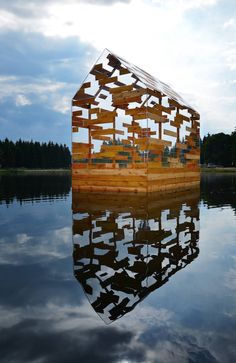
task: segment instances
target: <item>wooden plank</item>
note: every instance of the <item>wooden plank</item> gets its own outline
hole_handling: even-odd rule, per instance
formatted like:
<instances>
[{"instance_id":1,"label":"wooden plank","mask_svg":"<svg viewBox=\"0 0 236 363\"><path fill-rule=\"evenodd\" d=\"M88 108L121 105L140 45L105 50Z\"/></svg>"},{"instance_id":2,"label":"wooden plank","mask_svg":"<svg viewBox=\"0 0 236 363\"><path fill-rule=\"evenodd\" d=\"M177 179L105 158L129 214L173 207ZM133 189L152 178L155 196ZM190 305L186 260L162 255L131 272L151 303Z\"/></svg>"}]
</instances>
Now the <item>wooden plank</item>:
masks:
<instances>
[{"instance_id":1,"label":"wooden plank","mask_svg":"<svg viewBox=\"0 0 236 363\"><path fill-rule=\"evenodd\" d=\"M79 128L77 127L72 127L72 131L73 133L78 132L79 132Z\"/></svg>"},{"instance_id":2,"label":"wooden plank","mask_svg":"<svg viewBox=\"0 0 236 363\"><path fill-rule=\"evenodd\" d=\"M199 128L200 124L200 122L196 120L193 120L192 123L193 123L193 127Z\"/></svg>"},{"instance_id":3,"label":"wooden plank","mask_svg":"<svg viewBox=\"0 0 236 363\"><path fill-rule=\"evenodd\" d=\"M187 107L182 105L175 100L169 98L168 101L171 107L172 106L173 106L180 109L186 109Z\"/></svg>"},{"instance_id":4,"label":"wooden plank","mask_svg":"<svg viewBox=\"0 0 236 363\"><path fill-rule=\"evenodd\" d=\"M145 94L146 94L146 89L140 88L142 89L130 91L126 91L119 94L113 94L113 97L112 97L114 101L117 100L124 99L128 98L127 99L134 97L139 97Z\"/></svg>"},{"instance_id":5,"label":"wooden plank","mask_svg":"<svg viewBox=\"0 0 236 363\"><path fill-rule=\"evenodd\" d=\"M77 148L72 148L72 154L82 153L87 152L91 149L89 148L84 146L83 148L82 146Z\"/></svg>"},{"instance_id":6,"label":"wooden plank","mask_svg":"<svg viewBox=\"0 0 236 363\"><path fill-rule=\"evenodd\" d=\"M113 175L125 177L126 176L130 176L134 175L135 176L139 176L146 175L147 173L146 164L143 169L125 169L113 170L103 169L102 171L102 175L108 175L115 176ZM94 168L96 169L89 170L83 171L85 170L79 170L79 175L87 175L92 176L101 175L101 170Z\"/></svg>"},{"instance_id":7,"label":"wooden plank","mask_svg":"<svg viewBox=\"0 0 236 363\"><path fill-rule=\"evenodd\" d=\"M113 101L112 105L113 107L117 107L126 109L128 104L131 103L135 103L133 102L140 103L142 102L141 96L138 97L132 97L118 100L114 101Z\"/></svg>"},{"instance_id":8,"label":"wooden plank","mask_svg":"<svg viewBox=\"0 0 236 363\"><path fill-rule=\"evenodd\" d=\"M193 160L199 160L200 159L200 155L198 154L199 155L195 155L188 153L186 153L185 156L186 159Z\"/></svg>"},{"instance_id":9,"label":"wooden plank","mask_svg":"<svg viewBox=\"0 0 236 363\"><path fill-rule=\"evenodd\" d=\"M145 113L140 113L136 115L133 116L134 121L135 120L150 119L155 120L156 124L157 122L160 123L158 122L164 123L168 122L168 119L166 117L157 115L153 113L147 112L143 112Z\"/></svg>"},{"instance_id":10,"label":"wooden plank","mask_svg":"<svg viewBox=\"0 0 236 363\"><path fill-rule=\"evenodd\" d=\"M86 122L89 120L86 118L81 117L77 116L72 116L72 121L78 122L82 122L81 123L85 121Z\"/></svg>"},{"instance_id":11,"label":"wooden plank","mask_svg":"<svg viewBox=\"0 0 236 363\"><path fill-rule=\"evenodd\" d=\"M72 126L77 126L83 128L88 128L101 129L103 128L96 125L99 124L111 123L114 121L112 120L105 121L101 120L86 120L86 119L83 121L78 121L80 120L72 121Z\"/></svg>"},{"instance_id":12,"label":"wooden plank","mask_svg":"<svg viewBox=\"0 0 236 363\"><path fill-rule=\"evenodd\" d=\"M97 118L100 119L106 118L108 117L113 118L117 116L117 111L110 111L101 109L99 113L97 114Z\"/></svg>"},{"instance_id":13,"label":"wooden plank","mask_svg":"<svg viewBox=\"0 0 236 363\"><path fill-rule=\"evenodd\" d=\"M89 111L89 115L96 114L100 112L101 112L101 108L91 108Z\"/></svg>"},{"instance_id":14,"label":"wooden plank","mask_svg":"<svg viewBox=\"0 0 236 363\"><path fill-rule=\"evenodd\" d=\"M97 192L101 193L103 192L122 193L145 193L145 195L147 190L145 185L145 187L124 187L123 185L121 186L119 185L115 187L115 186L110 187L106 186L93 186L95 187L89 186L85 186L77 185L75 190L81 191L84 192Z\"/></svg>"},{"instance_id":15,"label":"wooden plank","mask_svg":"<svg viewBox=\"0 0 236 363\"><path fill-rule=\"evenodd\" d=\"M100 93L98 97L101 99L105 99L109 96L101 93Z\"/></svg>"},{"instance_id":16,"label":"wooden plank","mask_svg":"<svg viewBox=\"0 0 236 363\"><path fill-rule=\"evenodd\" d=\"M96 125L105 124L112 123L114 122L114 118L101 118L91 120L90 121L87 125Z\"/></svg>"},{"instance_id":17,"label":"wooden plank","mask_svg":"<svg viewBox=\"0 0 236 363\"><path fill-rule=\"evenodd\" d=\"M188 147L188 145L180 143L176 143L176 147L179 149L186 150Z\"/></svg>"},{"instance_id":18,"label":"wooden plank","mask_svg":"<svg viewBox=\"0 0 236 363\"><path fill-rule=\"evenodd\" d=\"M157 145L151 145L149 146L149 150L150 152L155 154L158 153L159 153L163 151L165 146L163 145L159 145L155 144Z\"/></svg>"},{"instance_id":19,"label":"wooden plank","mask_svg":"<svg viewBox=\"0 0 236 363\"><path fill-rule=\"evenodd\" d=\"M180 163L179 158L171 157L169 157L167 158L168 162L172 163L176 163L174 164L179 163Z\"/></svg>"},{"instance_id":20,"label":"wooden plank","mask_svg":"<svg viewBox=\"0 0 236 363\"><path fill-rule=\"evenodd\" d=\"M147 113L140 113L138 114L133 116L133 119L136 120L143 120L147 119Z\"/></svg>"},{"instance_id":21,"label":"wooden plank","mask_svg":"<svg viewBox=\"0 0 236 363\"><path fill-rule=\"evenodd\" d=\"M162 110L157 108L158 107L153 107L147 106L146 108L148 112L149 112L156 115L163 117L167 117L166 115L162 115Z\"/></svg>"},{"instance_id":22,"label":"wooden plank","mask_svg":"<svg viewBox=\"0 0 236 363\"><path fill-rule=\"evenodd\" d=\"M129 74L131 72L127 69L122 67L121 66L119 70L120 74L121 75Z\"/></svg>"},{"instance_id":23,"label":"wooden plank","mask_svg":"<svg viewBox=\"0 0 236 363\"><path fill-rule=\"evenodd\" d=\"M189 122L190 120L190 118L181 114L177 113L175 117L176 120Z\"/></svg>"},{"instance_id":24,"label":"wooden plank","mask_svg":"<svg viewBox=\"0 0 236 363\"><path fill-rule=\"evenodd\" d=\"M162 140L154 138L148 137L149 138L135 139L135 143L139 144L152 145L151 148L154 145L161 145L168 146L172 146L172 143L170 141Z\"/></svg>"},{"instance_id":25,"label":"wooden plank","mask_svg":"<svg viewBox=\"0 0 236 363\"><path fill-rule=\"evenodd\" d=\"M76 111L72 111L72 115L73 117L76 116L82 116L83 112L82 110L78 110Z\"/></svg>"},{"instance_id":26,"label":"wooden plank","mask_svg":"<svg viewBox=\"0 0 236 363\"><path fill-rule=\"evenodd\" d=\"M99 135L100 136L97 135L95 136L91 136L94 138L92 139L106 141L111 141L112 140L111 137Z\"/></svg>"},{"instance_id":27,"label":"wooden plank","mask_svg":"<svg viewBox=\"0 0 236 363\"><path fill-rule=\"evenodd\" d=\"M83 84L80 88L80 89L84 89L92 87L91 86L91 82L87 82L83 83Z\"/></svg>"},{"instance_id":28,"label":"wooden plank","mask_svg":"<svg viewBox=\"0 0 236 363\"><path fill-rule=\"evenodd\" d=\"M98 126L93 124L89 125L88 124L88 129L93 130L101 130L104 128L102 126Z\"/></svg>"},{"instance_id":29,"label":"wooden plank","mask_svg":"<svg viewBox=\"0 0 236 363\"><path fill-rule=\"evenodd\" d=\"M170 106L172 107L166 107L162 105L158 104L157 104L153 106L153 109L156 109L166 113L171 114L171 113L174 109L174 107Z\"/></svg>"},{"instance_id":30,"label":"wooden plank","mask_svg":"<svg viewBox=\"0 0 236 363\"><path fill-rule=\"evenodd\" d=\"M96 102L94 97L91 97L89 98L77 100L72 100L72 106L78 106L85 107L83 106L87 104L91 104L98 105L99 103L97 101Z\"/></svg>"},{"instance_id":31,"label":"wooden plank","mask_svg":"<svg viewBox=\"0 0 236 363\"><path fill-rule=\"evenodd\" d=\"M126 139L122 140L122 144L126 145L130 145L130 141L128 140L124 140Z\"/></svg>"},{"instance_id":32,"label":"wooden plank","mask_svg":"<svg viewBox=\"0 0 236 363\"><path fill-rule=\"evenodd\" d=\"M158 98L159 99L163 97L164 95L159 91L149 88L147 88L147 92L148 94Z\"/></svg>"},{"instance_id":33,"label":"wooden plank","mask_svg":"<svg viewBox=\"0 0 236 363\"><path fill-rule=\"evenodd\" d=\"M110 152L106 151L108 152L101 152L93 154L92 155L92 159L114 159L114 161L117 160L128 160L129 157L126 155L120 155L115 152Z\"/></svg>"},{"instance_id":34,"label":"wooden plank","mask_svg":"<svg viewBox=\"0 0 236 363\"><path fill-rule=\"evenodd\" d=\"M156 135L156 131L143 131L143 130L139 133L141 137L142 136L152 136Z\"/></svg>"},{"instance_id":35,"label":"wooden plank","mask_svg":"<svg viewBox=\"0 0 236 363\"><path fill-rule=\"evenodd\" d=\"M72 142L72 148L77 147L84 147L85 146L89 148L89 147L93 147L93 144L78 142Z\"/></svg>"},{"instance_id":36,"label":"wooden plank","mask_svg":"<svg viewBox=\"0 0 236 363\"><path fill-rule=\"evenodd\" d=\"M197 133L197 130L195 128L191 128L187 126L186 127L186 131L190 132L191 133Z\"/></svg>"},{"instance_id":37,"label":"wooden plank","mask_svg":"<svg viewBox=\"0 0 236 363\"><path fill-rule=\"evenodd\" d=\"M114 171L112 175L110 174L107 175L107 174L104 175L100 173L99 175L87 175L89 174L78 175L77 178L84 181L84 180L87 181L87 180L92 181L110 181L123 182L127 182L131 181L133 182L137 181L138 182L147 181L147 179L146 175L138 175L140 176L134 175L125 175L127 176L120 175L116 175L116 171Z\"/></svg>"},{"instance_id":38,"label":"wooden plank","mask_svg":"<svg viewBox=\"0 0 236 363\"><path fill-rule=\"evenodd\" d=\"M200 115L197 113L199 112L197 112L191 108L188 108L188 111L192 116L197 117L200 119Z\"/></svg>"},{"instance_id":39,"label":"wooden plank","mask_svg":"<svg viewBox=\"0 0 236 363\"><path fill-rule=\"evenodd\" d=\"M101 86L104 85L115 82L118 80L117 76L113 77L105 77L99 80L99 83Z\"/></svg>"},{"instance_id":40,"label":"wooden plank","mask_svg":"<svg viewBox=\"0 0 236 363\"><path fill-rule=\"evenodd\" d=\"M186 171L181 165L180 167L174 170L173 171L173 167L168 168L167 171L169 168L169 173L165 173L165 174L156 172L158 173L149 172L148 175L148 180L161 180L159 181L174 179L174 178L178 179L191 178L197 177L200 175L196 172L192 171Z\"/></svg>"},{"instance_id":41,"label":"wooden plank","mask_svg":"<svg viewBox=\"0 0 236 363\"><path fill-rule=\"evenodd\" d=\"M141 88L142 89L130 91L124 92L117 94L113 94L112 100L114 105L120 105L129 103L134 102L141 102L141 98L146 92L146 90Z\"/></svg>"},{"instance_id":42,"label":"wooden plank","mask_svg":"<svg viewBox=\"0 0 236 363\"><path fill-rule=\"evenodd\" d=\"M172 142L164 140L156 139L158 140L156 140L158 145L171 146L172 146Z\"/></svg>"},{"instance_id":43,"label":"wooden plank","mask_svg":"<svg viewBox=\"0 0 236 363\"><path fill-rule=\"evenodd\" d=\"M125 111L126 115L133 115L131 116L146 112L146 107L135 107L137 108L126 109Z\"/></svg>"},{"instance_id":44,"label":"wooden plank","mask_svg":"<svg viewBox=\"0 0 236 363\"><path fill-rule=\"evenodd\" d=\"M108 151L106 150L115 151L122 151L127 150L128 152L129 148L125 148L125 146L123 145L102 145L101 147L101 151Z\"/></svg>"},{"instance_id":45,"label":"wooden plank","mask_svg":"<svg viewBox=\"0 0 236 363\"><path fill-rule=\"evenodd\" d=\"M103 69L103 65L101 62L100 64L96 64L92 69L90 72L92 74L96 76L96 77L103 76L103 77L105 76L103 75L108 76L110 75L110 71L104 68Z\"/></svg>"},{"instance_id":46,"label":"wooden plank","mask_svg":"<svg viewBox=\"0 0 236 363\"><path fill-rule=\"evenodd\" d=\"M121 93L125 91L129 91L133 90L133 85L126 85L124 86L117 87L113 88L110 88L110 92L113 96L113 94L117 94Z\"/></svg>"},{"instance_id":47,"label":"wooden plank","mask_svg":"<svg viewBox=\"0 0 236 363\"><path fill-rule=\"evenodd\" d=\"M180 128L181 124L181 122L177 121L170 121L170 125L177 128Z\"/></svg>"},{"instance_id":48,"label":"wooden plank","mask_svg":"<svg viewBox=\"0 0 236 363\"><path fill-rule=\"evenodd\" d=\"M177 137L178 134L175 132L168 130L164 129L163 132L164 134L172 137Z\"/></svg>"},{"instance_id":49,"label":"wooden plank","mask_svg":"<svg viewBox=\"0 0 236 363\"><path fill-rule=\"evenodd\" d=\"M133 125L135 126L130 126L127 128L127 132L129 133L133 133L131 132L135 133L139 133L141 131L141 127L139 126Z\"/></svg>"},{"instance_id":50,"label":"wooden plank","mask_svg":"<svg viewBox=\"0 0 236 363\"><path fill-rule=\"evenodd\" d=\"M150 117L150 118L155 120L155 123L166 123L170 121L164 116L161 116L155 115L155 119L154 117Z\"/></svg>"},{"instance_id":51,"label":"wooden plank","mask_svg":"<svg viewBox=\"0 0 236 363\"><path fill-rule=\"evenodd\" d=\"M111 129L112 128L108 129L105 129L101 130L91 131L91 135L93 136L106 135L111 135L115 134L124 135L124 131L119 130L115 129Z\"/></svg>"},{"instance_id":52,"label":"wooden plank","mask_svg":"<svg viewBox=\"0 0 236 363\"><path fill-rule=\"evenodd\" d=\"M83 123L81 121L73 120L72 121L72 127L83 127Z\"/></svg>"},{"instance_id":53,"label":"wooden plank","mask_svg":"<svg viewBox=\"0 0 236 363\"><path fill-rule=\"evenodd\" d=\"M73 153L72 156L72 160L75 161L83 159L88 159L89 157L89 153L83 152L84 153L80 152L82 153Z\"/></svg>"}]
</instances>

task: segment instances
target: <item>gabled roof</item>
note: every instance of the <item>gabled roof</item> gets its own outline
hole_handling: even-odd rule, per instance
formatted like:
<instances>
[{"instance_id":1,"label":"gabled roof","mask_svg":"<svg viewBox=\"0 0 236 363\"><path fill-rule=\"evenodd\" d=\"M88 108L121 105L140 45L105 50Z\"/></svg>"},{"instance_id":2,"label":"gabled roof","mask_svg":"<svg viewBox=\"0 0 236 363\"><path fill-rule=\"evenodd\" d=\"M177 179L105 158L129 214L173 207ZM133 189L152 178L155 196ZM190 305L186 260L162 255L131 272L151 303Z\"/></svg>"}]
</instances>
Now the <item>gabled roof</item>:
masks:
<instances>
[{"instance_id":1,"label":"gabled roof","mask_svg":"<svg viewBox=\"0 0 236 363\"><path fill-rule=\"evenodd\" d=\"M138 78L143 83L149 88L156 90L160 92L171 99L174 100L180 104L180 105L185 106L193 110L195 109L190 105L176 92L167 84L161 81L142 69L131 63L116 55L107 49L108 52L113 56L119 60L123 66L124 66Z\"/></svg>"}]
</instances>

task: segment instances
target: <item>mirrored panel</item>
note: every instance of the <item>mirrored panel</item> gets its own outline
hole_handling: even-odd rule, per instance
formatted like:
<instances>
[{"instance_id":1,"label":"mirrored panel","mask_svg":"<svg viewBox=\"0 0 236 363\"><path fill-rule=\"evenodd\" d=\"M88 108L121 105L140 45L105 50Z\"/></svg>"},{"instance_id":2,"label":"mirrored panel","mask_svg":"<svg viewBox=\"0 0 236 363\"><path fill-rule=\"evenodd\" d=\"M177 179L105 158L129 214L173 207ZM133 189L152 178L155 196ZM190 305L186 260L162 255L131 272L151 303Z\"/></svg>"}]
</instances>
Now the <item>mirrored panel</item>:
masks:
<instances>
[{"instance_id":1,"label":"mirrored panel","mask_svg":"<svg viewBox=\"0 0 236 363\"><path fill-rule=\"evenodd\" d=\"M167 189L178 190L199 184L199 139L200 117L197 111L169 86L155 78L143 70L105 49L74 96L72 102L72 185L74 190L92 191L129 192L153 192ZM165 185L159 181L164 174Z\"/></svg>"}]
</instances>

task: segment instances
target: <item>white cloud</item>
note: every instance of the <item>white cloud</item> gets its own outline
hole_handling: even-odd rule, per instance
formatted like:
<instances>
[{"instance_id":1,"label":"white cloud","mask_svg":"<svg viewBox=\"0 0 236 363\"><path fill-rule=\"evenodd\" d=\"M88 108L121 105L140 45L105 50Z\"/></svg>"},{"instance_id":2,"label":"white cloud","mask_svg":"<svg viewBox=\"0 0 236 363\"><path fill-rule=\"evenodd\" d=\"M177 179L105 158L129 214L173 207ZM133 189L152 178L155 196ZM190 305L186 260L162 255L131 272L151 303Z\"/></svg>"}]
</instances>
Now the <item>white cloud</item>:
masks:
<instances>
[{"instance_id":1,"label":"white cloud","mask_svg":"<svg viewBox=\"0 0 236 363\"><path fill-rule=\"evenodd\" d=\"M4 82L15 81L17 78L18 77L12 76L0 76L0 82Z\"/></svg>"},{"instance_id":2,"label":"white cloud","mask_svg":"<svg viewBox=\"0 0 236 363\"><path fill-rule=\"evenodd\" d=\"M27 33L37 31L48 37L57 37L66 38L71 36L78 37L81 41L90 43L98 50L97 56L104 48L108 48L151 73L170 85L178 92L182 93L186 100L200 112L202 120L202 133L222 131L231 132L234 127L235 111L234 104L230 101L233 95L232 82L235 78L236 63L235 42L232 32L226 31L235 25L234 13L231 17L220 13L220 2L216 0L176 0L156 1L134 0L129 3L116 2L110 6L104 6L83 2L72 1L68 2L44 2L43 11L40 10L40 4L34 3L34 11L38 7L38 17L21 17L19 13L14 15L9 11L3 11L4 22L0 25L3 29L22 30ZM64 94L60 100L53 100L51 107L65 114L68 110L68 95ZM208 7L219 6L216 10L215 21L203 11ZM203 21L198 14L194 18L194 11L201 11L207 20ZM226 99L225 106L221 101L222 94ZM95 60L89 57L91 66Z\"/></svg>"},{"instance_id":3,"label":"white cloud","mask_svg":"<svg viewBox=\"0 0 236 363\"><path fill-rule=\"evenodd\" d=\"M65 114L69 111L70 111L71 107L71 101L70 97L66 96L61 96L63 97L57 97L54 102L53 105L53 109L58 112Z\"/></svg>"},{"instance_id":4,"label":"white cloud","mask_svg":"<svg viewBox=\"0 0 236 363\"><path fill-rule=\"evenodd\" d=\"M49 108L61 113L66 114L70 109L72 93L70 96L63 96L63 92L68 94L70 91L67 90L72 86L62 82L53 82L47 79L37 80L33 83L27 82L26 84L24 78L18 77L0 77L1 84L0 91L0 102L7 98L13 98L15 102L16 106L21 107L27 106L32 104L34 102L30 99L35 99L35 102L42 102L47 104ZM76 90L76 84L75 87Z\"/></svg>"},{"instance_id":5,"label":"white cloud","mask_svg":"<svg viewBox=\"0 0 236 363\"><path fill-rule=\"evenodd\" d=\"M4 10L0 10L0 30L6 30L4 31L13 30L17 30L19 26L19 21L20 19L15 16L15 15L10 12Z\"/></svg>"},{"instance_id":6,"label":"white cloud","mask_svg":"<svg viewBox=\"0 0 236 363\"><path fill-rule=\"evenodd\" d=\"M19 105L29 104L30 100L26 99L30 96L29 95L35 94L39 96L56 92L63 89L67 85L62 82L54 82L47 79L35 80L35 83L28 82L26 83L24 79L19 77L2 77L1 81L0 94L0 101L7 97L15 97L18 104Z\"/></svg>"},{"instance_id":7,"label":"white cloud","mask_svg":"<svg viewBox=\"0 0 236 363\"><path fill-rule=\"evenodd\" d=\"M232 28L236 23L236 22L234 18L230 18L230 19L224 22L223 27L224 28Z\"/></svg>"},{"instance_id":8,"label":"white cloud","mask_svg":"<svg viewBox=\"0 0 236 363\"><path fill-rule=\"evenodd\" d=\"M25 233L21 233L16 235L16 239L17 243L22 244L23 244L27 242L32 238L30 237L26 234Z\"/></svg>"},{"instance_id":9,"label":"white cloud","mask_svg":"<svg viewBox=\"0 0 236 363\"><path fill-rule=\"evenodd\" d=\"M71 228L67 227L63 227L48 232L46 240L45 235L38 236L35 241L35 236L25 233L18 233L15 238L11 238L11 243L5 238L0 238L0 246L2 245L7 246L1 254L0 257L0 264L7 264L18 265L24 263L34 263L35 259L37 260L37 263L43 262L48 262L49 260L65 258L68 256L71 256L71 244L72 238L71 233ZM17 252L20 257L17 260L15 257Z\"/></svg>"},{"instance_id":10,"label":"white cloud","mask_svg":"<svg viewBox=\"0 0 236 363\"><path fill-rule=\"evenodd\" d=\"M27 97L22 94L18 94L16 97L16 106L24 106L31 105L32 103Z\"/></svg>"},{"instance_id":11,"label":"white cloud","mask_svg":"<svg viewBox=\"0 0 236 363\"><path fill-rule=\"evenodd\" d=\"M225 58L225 62L227 66L228 66L230 70L236 70L236 51L235 46L236 48L236 42L233 42L235 43L229 45L229 47L225 50L223 54Z\"/></svg>"}]
</instances>

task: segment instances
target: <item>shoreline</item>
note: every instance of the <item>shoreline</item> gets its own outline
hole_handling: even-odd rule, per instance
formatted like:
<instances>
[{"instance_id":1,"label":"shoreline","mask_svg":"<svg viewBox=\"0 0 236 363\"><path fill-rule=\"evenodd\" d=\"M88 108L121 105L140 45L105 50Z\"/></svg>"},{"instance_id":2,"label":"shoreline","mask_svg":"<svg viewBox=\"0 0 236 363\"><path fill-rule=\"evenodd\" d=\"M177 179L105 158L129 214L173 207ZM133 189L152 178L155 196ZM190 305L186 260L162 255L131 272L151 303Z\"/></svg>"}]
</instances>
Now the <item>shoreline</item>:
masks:
<instances>
[{"instance_id":1,"label":"shoreline","mask_svg":"<svg viewBox=\"0 0 236 363\"><path fill-rule=\"evenodd\" d=\"M236 173L236 167L216 167L210 168L202 167L201 169L200 167L200 172L203 173Z\"/></svg>"},{"instance_id":2,"label":"shoreline","mask_svg":"<svg viewBox=\"0 0 236 363\"><path fill-rule=\"evenodd\" d=\"M44 174L69 174L71 173L71 169L35 169L14 168L10 169L0 169L0 175L7 175L26 174L37 174L35 175Z\"/></svg>"},{"instance_id":3,"label":"shoreline","mask_svg":"<svg viewBox=\"0 0 236 363\"><path fill-rule=\"evenodd\" d=\"M69 174L71 173L71 169L34 169L14 168L11 168L7 169L0 169L0 175L7 175L26 174ZM200 173L236 173L236 167L219 167L209 168L204 167L200 168Z\"/></svg>"}]
</instances>

